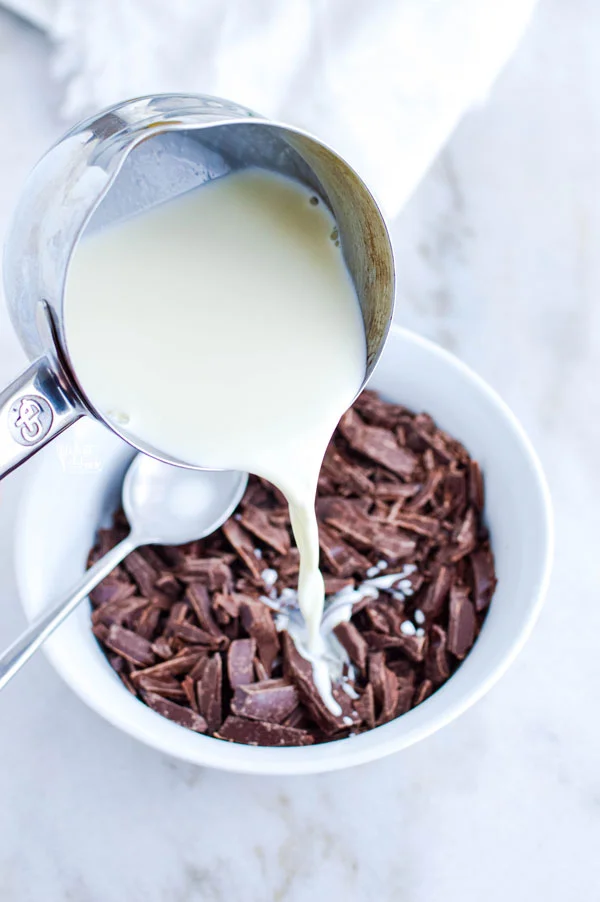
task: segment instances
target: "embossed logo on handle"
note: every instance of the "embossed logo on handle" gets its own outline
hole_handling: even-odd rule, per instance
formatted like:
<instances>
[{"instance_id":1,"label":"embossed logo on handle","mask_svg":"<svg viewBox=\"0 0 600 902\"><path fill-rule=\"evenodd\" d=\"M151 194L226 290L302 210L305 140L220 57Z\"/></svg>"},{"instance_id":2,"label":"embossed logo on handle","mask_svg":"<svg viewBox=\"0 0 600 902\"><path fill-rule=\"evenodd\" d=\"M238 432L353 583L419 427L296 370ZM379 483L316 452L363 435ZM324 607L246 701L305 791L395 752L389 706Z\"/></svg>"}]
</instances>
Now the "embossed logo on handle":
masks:
<instances>
[{"instance_id":1,"label":"embossed logo on handle","mask_svg":"<svg viewBox=\"0 0 600 902\"><path fill-rule=\"evenodd\" d=\"M12 405L9 412L8 421L9 429L13 438L20 444L27 446L34 445L44 439L51 427L53 420L53 412L49 404L43 397L36 395L25 395L16 400Z\"/></svg>"}]
</instances>

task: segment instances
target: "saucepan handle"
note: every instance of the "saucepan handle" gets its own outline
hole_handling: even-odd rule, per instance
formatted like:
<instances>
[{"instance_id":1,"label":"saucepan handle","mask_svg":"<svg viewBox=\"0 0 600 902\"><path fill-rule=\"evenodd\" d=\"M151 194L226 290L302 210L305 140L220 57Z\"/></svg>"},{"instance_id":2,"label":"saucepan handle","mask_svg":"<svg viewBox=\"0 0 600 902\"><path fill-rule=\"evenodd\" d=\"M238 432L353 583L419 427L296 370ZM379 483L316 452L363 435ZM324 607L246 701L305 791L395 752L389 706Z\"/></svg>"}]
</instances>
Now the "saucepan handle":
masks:
<instances>
[{"instance_id":1,"label":"saucepan handle","mask_svg":"<svg viewBox=\"0 0 600 902\"><path fill-rule=\"evenodd\" d=\"M70 395L68 389L62 384L47 357L42 357L35 361L0 394L0 478L9 473L83 415L84 411L74 394Z\"/></svg>"}]
</instances>

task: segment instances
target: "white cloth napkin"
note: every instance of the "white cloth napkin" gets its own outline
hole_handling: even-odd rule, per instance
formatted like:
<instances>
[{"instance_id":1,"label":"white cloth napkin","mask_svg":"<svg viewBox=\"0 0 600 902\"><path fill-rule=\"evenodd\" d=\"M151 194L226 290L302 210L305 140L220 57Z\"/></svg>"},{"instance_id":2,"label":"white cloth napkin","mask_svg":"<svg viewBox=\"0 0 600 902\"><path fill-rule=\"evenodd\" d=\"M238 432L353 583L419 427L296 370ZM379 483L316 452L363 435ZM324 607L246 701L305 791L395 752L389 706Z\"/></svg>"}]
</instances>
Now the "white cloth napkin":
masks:
<instances>
[{"instance_id":1,"label":"white cloth napkin","mask_svg":"<svg viewBox=\"0 0 600 902\"><path fill-rule=\"evenodd\" d=\"M63 115L70 120L128 96L167 91L201 92L228 97L267 115L302 126L331 144L351 162L375 191L388 215L396 215L465 110L482 98L514 48L529 19L536 0L370 0L100 0L36 0L47 5L42 17L56 46L54 68L64 87Z\"/></svg>"}]
</instances>

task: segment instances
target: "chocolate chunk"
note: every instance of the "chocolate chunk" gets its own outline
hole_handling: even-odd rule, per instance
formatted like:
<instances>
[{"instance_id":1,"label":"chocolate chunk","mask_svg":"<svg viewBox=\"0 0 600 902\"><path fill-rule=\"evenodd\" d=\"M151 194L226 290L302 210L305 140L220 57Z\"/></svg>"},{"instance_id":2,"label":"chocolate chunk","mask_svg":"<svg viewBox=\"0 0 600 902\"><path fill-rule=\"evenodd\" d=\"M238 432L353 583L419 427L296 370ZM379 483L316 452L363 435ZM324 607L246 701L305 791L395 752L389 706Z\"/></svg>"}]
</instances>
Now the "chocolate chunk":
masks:
<instances>
[{"instance_id":1,"label":"chocolate chunk","mask_svg":"<svg viewBox=\"0 0 600 902\"><path fill-rule=\"evenodd\" d=\"M461 660L471 648L475 639L476 621L474 607L468 596L468 590L465 586L453 585L450 591L449 616L447 643L448 650Z\"/></svg>"},{"instance_id":2,"label":"chocolate chunk","mask_svg":"<svg viewBox=\"0 0 600 902\"><path fill-rule=\"evenodd\" d=\"M176 600L180 597L182 589L180 583L172 573L168 572L162 572L156 582L156 588L162 593L172 600Z\"/></svg>"},{"instance_id":3,"label":"chocolate chunk","mask_svg":"<svg viewBox=\"0 0 600 902\"><path fill-rule=\"evenodd\" d=\"M366 641L353 623L349 622L341 622L334 630L334 634L347 653L353 663L362 671L364 671L366 664L368 648Z\"/></svg>"},{"instance_id":4,"label":"chocolate chunk","mask_svg":"<svg viewBox=\"0 0 600 902\"><path fill-rule=\"evenodd\" d=\"M189 673L202 654L207 654L195 650L183 649L172 657L153 666L132 673L132 679L135 684L141 676L155 675L155 677L180 676Z\"/></svg>"},{"instance_id":5,"label":"chocolate chunk","mask_svg":"<svg viewBox=\"0 0 600 902\"><path fill-rule=\"evenodd\" d=\"M199 711L206 721L210 732L214 732L220 727L223 718L222 703L222 661L220 655L216 654L211 657L206 665L201 679L197 684L197 697Z\"/></svg>"},{"instance_id":6,"label":"chocolate chunk","mask_svg":"<svg viewBox=\"0 0 600 902\"><path fill-rule=\"evenodd\" d=\"M375 485L374 490L375 497L385 501L401 501L408 507L408 500L417 495L422 490L422 486L418 483L411 483L391 482L386 480Z\"/></svg>"},{"instance_id":7,"label":"chocolate chunk","mask_svg":"<svg viewBox=\"0 0 600 902\"><path fill-rule=\"evenodd\" d=\"M393 562L410 557L414 553L416 546L415 540L399 530L393 525L384 524L357 509L350 501L343 499L328 499L328 503L324 518L327 524L334 527L341 535L367 548L376 548L381 555Z\"/></svg>"},{"instance_id":8,"label":"chocolate chunk","mask_svg":"<svg viewBox=\"0 0 600 902\"><path fill-rule=\"evenodd\" d=\"M497 581L495 577L494 561L492 553L487 549L481 549L471 554L470 559L472 570L474 593L474 599L476 610L480 612L486 609L490 602L496 586Z\"/></svg>"},{"instance_id":9,"label":"chocolate chunk","mask_svg":"<svg viewBox=\"0 0 600 902\"><path fill-rule=\"evenodd\" d=\"M167 659L172 657L174 653L169 640L163 636L159 636L152 644L152 649L157 656L166 660Z\"/></svg>"},{"instance_id":10,"label":"chocolate chunk","mask_svg":"<svg viewBox=\"0 0 600 902\"><path fill-rule=\"evenodd\" d=\"M223 636L222 631L214 619L211 607L211 603L207 588L203 585L199 583L190 583L187 588L185 595L186 600L194 612L199 625L204 631L218 638Z\"/></svg>"},{"instance_id":11,"label":"chocolate chunk","mask_svg":"<svg viewBox=\"0 0 600 902\"><path fill-rule=\"evenodd\" d=\"M327 528L323 523L319 523L319 542L322 553L328 567L339 577L349 577L355 573L365 573L370 565L369 560L347 544L335 530Z\"/></svg>"},{"instance_id":12,"label":"chocolate chunk","mask_svg":"<svg viewBox=\"0 0 600 902\"><path fill-rule=\"evenodd\" d=\"M260 562L255 555L255 548L250 538L249 534L234 518L230 518L222 527L223 533L239 555L255 580L262 582L261 577L261 569Z\"/></svg>"},{"instance_id":13,"label":"chocolate chunk","mask_svg":"<svg viewBox=\"0 0 600 902\"><path fill-rule=\"evenodd\" d=\"M207 731L207 723L203 717L192 710L179 704L162 697L151 692L143 692L142 698L148 706L158 713L183 727L190 729L196 732L203 733Z\"/></svg>"},{"instance_id":14,"label":"chocolate chunk","mask_svg":"<svg viewBox=\"0 0 600 902\"><path fill-rule=\"evenodd\" d=\"M221 615L225 614L229 620L234 620L239 617L239 610L242 597L237 594L226 594L217 592L213 594L212 605L216 619Z\"/></svg>"},{"instance_id":15,"label":"chocolate chunk","mask_svg":"<svg viewBox=\"0 0 600 902\"><path fill-rule=\"evenodd\" d=\"M437 570L433 579L429 584L425 592L424 596L419 603L420 608L426 616L433 618L439 616L446 600L452 583L452 568L442 565L438 565Z\"/></svg>"},{"instance_id":16,"label":"chocolate chunk","mask_svg":"<svg viewBox=\"0 0 600 902\"><path fill-rule=\"evenodd\" d=\"M280 652L279 640L273 618L269 610L262 602L246 601L241 604L240 611L242 623L249 636L255 639L256 643L258 656L265 668L267 675L271 674L274 659Z\"/></svg>"},{"instance_id":17,"label":"chocolate chunk","mask_svg":"<svg viewBox=\"0 0 600 902\"><path fill-rule=\"evenodd\" d=\"M353 714L350 699L344 692L333 691L334 698L338 701L342 710L341 716L334 715L326 706L314 683L311 664L300 655L288 633L282 632L282 645L285 677L296 686L301 700L307 709L310 717L327 734L335 733L347 726L344 722L344 717L348 717L351 723L359 722L358 714Z\"/></svg>"},{"instance_id":18,"label":"chocolate chunk","mask_svg":"<svg viewBox=\"0 0 600 902\"><path fill-rule=\"evenodd\" d=\"M408 413L406 409L401 406L382 400L376 392L369 390L364 390L355 402L353 406L361 415L364 420L368 423L389 429L393 429L397 425L401 418Z\"/></svg>"},{"instance_id":19,"label":"chocolate chunk","mask_svg":"<svg viewBox=\"0 0 600 902\"><path fill-rule=\"evenodd\" d=\"M413 670L408 677L397 677L397 703L394 717L397 717L407 712L412 706L413 702L415 679Z\"/></svg>"},{"instance_id":20,"label":"chocolate chunk","mask_svg":"<svg viewBox=\"0 0 600 902\"><path fill-rule=\"evenodd\" d=\"M464 557L475 549L477 542L477 523L475 509L472 507L468 509L464 519L457 528L454 535L454 545L449 560L455 562Z\"/></svg>"},{"instance_id":21,"label":"chocolate chunk","mask_svg":"<svg viewBox=\"0 0 600 902\"><path fill-rule=\"evenodd\" d=\"M254 638L248 639L238 639L232 642L228 650L227 659L227 670L230 687L234 690L239 686L248 684L252 682L254 673L253 662L256 652L256 642Z\"/></svg>"},{"instance_id":22,"label":"chocolate chunk","mask_svg":"<svg viewBox=\"0 0 600 902\"><path fill-rule=\"evenodd\" d=\"M383 651L369 653L368 664L368 673L371 686L372 685L376 709L379 713L375 720L377 724L386 723L394 717L398 701L398 684L396 675L386 667Z\"/></svg>"},{"instance_id":23,"label":"chocolate chunk","mask_svg":"<svg viewBox=\"0 0 600 902\"><path fill-rule=\"evenodd\" d=\"M126 621L134 614L146 607L148 603L147 599L139 596L127 596L123 598L114 598L104 603L92 612L92 624L105 623L108 627L112 624L122 625ZM130 587L135 591L135 587Z\"/></svg>"},{"instance_id":24,"label":"chocolate chunk","mask_svg":"<svg viewBox=\"0 0 600 902\"><path fill-rule=\"evenodd\" d=\"M297 708L299 700L297 691L294 685L282 679L270 679L265 681L238 686L235 691L231 704L231 710L235 715L261 721L275 723L282 723L291 712Z\"/></svg>"},{"instance_id":25,"label":"chocolate chunk","mask_svg":"<svg viewBox=\"0 0 600 902\"><path fill-rule=\"evenodd\" d=\"M142 555L139 549L130 553L123 561L123 565L138 587L140 592L144 596L149 597L155 588L159 573Z\"/></svg>"},{"instance_id":26,"label":"chocolate chunk","mask_svg":"<svg viewBox=\"0 0 600 902\"><path fill-rule=\"evenodd\" d=\"M356 710L360 717L362 722L366 724L370 728L375 727L375 703L372 683L368 683L359 699L356 699L354 705Z\"/></svg>"},{"instance_id":27,"label":"chocolate chunk","mask_svg":"<svg viewBox=\"0 0 600 902\"><path fill-rule=\"evenodd\" d=\"M199 713L196 690L196 682L192 676L188 674L181 683L181 687L185 694L185 696L190 707L197 713Z\"/></svg>"},{"instance_id":28,"label":"chocolate chunk","mask_svg":"<svg viewBox=\"0 0 600 902\"><path fill-rule=\"evenodd\" d=\"M410 479L418 464L418 459L411 451L399 445L394 434L384 428L365 425L361 417L351 408L342 418L338 428L347 440L352 448L406 479Z\"/></svg>"},{"instance_id":29,"label":"chocolate chunk","mask_svg":"<svg viewBox=\"0 0 600 902\"><path fill-rule=\"evenodd\" d=\"M436 686L446 681L450 675L450 667L447 653L446 652L446 632L439 626L434 624L431 628L429 648L427 654L425 666L425 675Z\"/></svg>"},{"instance_id":30,"label":"chocolate chunk","mask_svg":"<svg viewBox=\"0 0 600 902\"><path fill-rule=\"evenodd\" d=\"M152 604L145 607L139 614L135 621L135 633L150 641L152 640L157 629L161 614L160 608Z\"/></svg>"},{"instance_id":31,"label":"chocolate chunk","mask_svg":"<svg viewBox=\"0 0 600 902\"><path fill-rule=\"evenodd\" d=\"M207 585L210 591L230 592L233 586L231 569L225 561L219 558L203 558L196 560L186 559L186 566L179 573L184 582L193 583L203 579Z\"/></svg>"},{"instance_id":32,"label":"chocolate chunk","mask_svg":"<svg viewBox=\"0 0 600 902\"><path fill-rule=\"evenodd\" d=\"M429 471L425 481L418 492L406 503L406 511L418 512L428 504L434 502L436 493L443 481L445 474L445 468L438 467Z\"/></svg>"},{"instance_id":33,"label":"chocolate chunk","mask_svg":"<svg viewBox=\"0 0 600 902\"><path fill-rule=\"evenodd\" d=\"M426 679L421 682L414 694L413 703L412 701L413 707L416 707L429 697L432 693L434 688L433 684L430 680Z\"/></svg>"},{"instance_id":34,"label":"chocolate chunk","mask_svg":"<svg viewBox=\"0 0 600 902\"><path fill-rule=\"evenodd\" d=\"M372 494L374 490L374 485L362 469L345 459L338 451L332 442L328 448L324 460L321 475L329 478L331 487L342 486L357 494Z\"/></svg>"},{"instance_id":35,"label":"chocolate chunk","mask_svg":"<svg viewBox=\"0 0 600 902\"><path fill-rule=\"evenodd\" d=\"M325 592L326 596L336 594L344 589L351 587L354 587L355 582L353 578L348 578L334 577L328 576L330 577L324 577Z\"/></svg>"},{"instance_id":36,"label":"chocolate chunk","mask_svg":"<svg viewBox=\"0 0 600 902\"><path fill-rule=\"evenodd\" d=\"M94 605L100 606L110 603L119 603L131 597L136 591L136 587L133 583L129 583L110 575L90 592L90 599Z\"/></svg>"},{"instance_id":37,"label":"chocolate chunk","mask_svg":"<svg viewBox=\"0 0 600 902\"><path fill-rule=\"evenodd\" d=\"M240 515L240 523L250 532L262 541L274 548L278 553L285 555L290 549L291 545L289 533L285 528L273 525L267 513L257 508L245 507L243 511Z\"/></svg>"},{"instance_id":38,"label":"chocolate chunk","mask_svg":"<svg viewBox=\"0 0 600 902\"><path fill-rule=\"evenodd\" d=\"M178 681L171 677L157 678L151 675L147 676L141 675L136 683L139 689L145 691L178 701L186 699L186 694L181 685Z\"/></svg>"},{"instance_id":39,"label":"chocolate chunk","mask_svg":"<svg viewBox=\"0 0 600 902\"><path fill-rule=\"evenodd\" d=\"M470 502L475 508L478 513L481 514L484 506L484 492L483 479L479 465L475 460L469 460L468 493Z\"/></svg>"},{"instance_id":40,"label":"chocolate chunk","mask_svg":"<svg viewBox=\"0 0 600 902\"><path fill-rule=\"evenodd\" d=\"M210 648L221 648L225 645L229 644L227 637L222 634L218 637L187 622L183 622L174 625L172 628L172 635L182 639L189 644L195 644L209 647Z\"/></svg>"},{"instance_id":41,"label":"chocolate chunk","mask_svg":"<svg viewBox=\"0 0 600 902\"><path fill-rule=\"evenodd\" d=\"M109 628L105 638L103 639L105 645L132 663L139 665L150 665L154 663L155 657L150 642L135 633L116 624L112 624Z\"/></svg>"},{"instance_id":42,"label":"chocolate chunk","mask_svg":"<svg viewBox=\"0 0 600 902\"><path fill-rule=\"evenodd\" d=\"M440 521L432 517L408 513L394 513L388 518L397 526L425 537L435 538L440 530Z\"/></svg>"},{"instance_id":43,"label":"chocolate chunk","mask_svg":"<svg viewBox=\"0 0 600 902\"><path fill-rule=\"evenodd\" d=\"M308 731L282 725L270 723L263 723L229 715L216 735L217 738L254 746L273 746L277 747L310 745L315 741Z\"/></svg>"}]
</instances>

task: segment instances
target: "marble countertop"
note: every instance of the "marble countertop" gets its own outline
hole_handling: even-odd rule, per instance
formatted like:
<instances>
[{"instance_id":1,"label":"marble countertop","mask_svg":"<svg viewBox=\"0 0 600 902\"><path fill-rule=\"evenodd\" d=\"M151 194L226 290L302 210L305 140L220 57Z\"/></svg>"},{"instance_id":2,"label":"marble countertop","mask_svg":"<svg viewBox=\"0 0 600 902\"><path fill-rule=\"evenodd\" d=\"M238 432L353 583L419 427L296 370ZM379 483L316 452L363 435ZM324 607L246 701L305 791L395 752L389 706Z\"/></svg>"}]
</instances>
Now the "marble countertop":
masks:
<instances>
[{"instance_id":1,"label":"marble countertop","mask_svg":"<svg viewBox=\"0 0 600 902\"><path fill-rule=\"evenodd\" d=\"M519 415L537 447L549 476L557 517L557 560L546 609L525 651L496 688L460 720L419 745L386 760L346 772L307 778L255 778L203 770L168 759L115 730L90 711L63 685L41 654L0 694L0 899L4 902L174 902L300 902L329 898L350 901L407 902L596 899L600 893L597 853L600 842L600 731L597 696L600 679L600 604L597 573L596 504L600 498L600 253L600 62L600 7L592 0L541 0L533 25L485 105L466 118L393 228L400 280L399 320L452 349L490 381ZM0 11L0 69L5 129L0 145L0 232L4 232L23 178L42 150L61 132L43 37ZM5 645L23 625L12 570L12 528L26 467L2 484L0 511L0 642ZM0 383L7 381L24 360L0 306Z\"/></svg>"}]
</instances>

